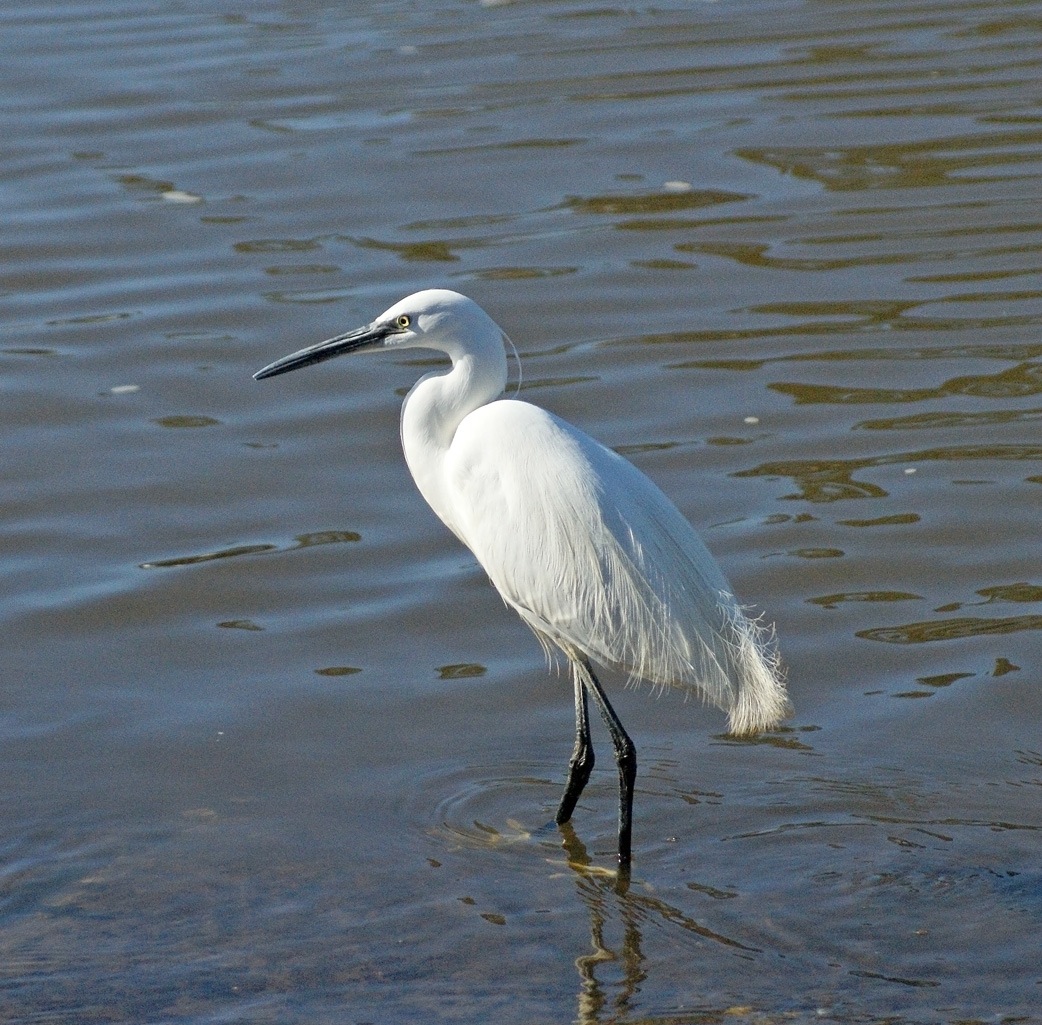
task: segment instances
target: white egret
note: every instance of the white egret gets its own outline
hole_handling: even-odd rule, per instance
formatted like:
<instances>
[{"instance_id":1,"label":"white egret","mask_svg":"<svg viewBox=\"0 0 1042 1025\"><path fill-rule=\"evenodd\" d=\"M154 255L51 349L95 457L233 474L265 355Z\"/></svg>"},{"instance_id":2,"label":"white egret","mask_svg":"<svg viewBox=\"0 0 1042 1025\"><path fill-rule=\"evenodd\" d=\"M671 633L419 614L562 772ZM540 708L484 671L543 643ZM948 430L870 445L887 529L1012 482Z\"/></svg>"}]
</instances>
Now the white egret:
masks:
<instances>
[{"instance_id":1,"label":"white egret","mask_svg":"<svg viewBox=\"0 0 1042 1025\"><path fill-rule=\"evenodd\" d=\"M422 348L444 352L452 362L449 371L427 373L410 390L401 409L401 439L407 462L418 489L437 515L476 557L507 604L518 612L548 652L555 644L566 656L572 669L576 722L575 744L556 821L567 823L595 765L586 695L596 702L613 742L620 781L618 861L626 869L631 857L632 792L636 773L636 751L591 668L591 660L657 685L686 687L727 712L732 733L745 734L772 727L788 714L789 705L772 636L744 614L721 570L689 523L657 487L628 461L556 416L524 401L500 398L508 379L504 332L475 302L448 290L424 290L399 301L370 324L278 359L253 375L260 380L344 354L364 350Z\"/></svg>"}]
</instances>

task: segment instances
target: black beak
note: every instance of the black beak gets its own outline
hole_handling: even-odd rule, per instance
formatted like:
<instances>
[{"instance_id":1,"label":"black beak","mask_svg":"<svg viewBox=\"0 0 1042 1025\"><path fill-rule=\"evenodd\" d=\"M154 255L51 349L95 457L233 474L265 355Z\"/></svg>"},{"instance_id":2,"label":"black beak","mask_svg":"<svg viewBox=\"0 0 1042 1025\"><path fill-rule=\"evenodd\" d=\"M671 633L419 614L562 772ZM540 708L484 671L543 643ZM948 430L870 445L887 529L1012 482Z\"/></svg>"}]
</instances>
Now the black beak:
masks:
<instances>
[{"instance_id":1,"label":"black beak","mask_svg":"<svg viewBox=\"0 0 1042 1025\"><path fill-rule=\"evenodd\" d=\"M255 380L260 380L294 370L352 352L382 347L387 336L395 332L393 325L377 323L365 326L308 347L274 361L253 375Z\"/></svg>"}]
</instances>

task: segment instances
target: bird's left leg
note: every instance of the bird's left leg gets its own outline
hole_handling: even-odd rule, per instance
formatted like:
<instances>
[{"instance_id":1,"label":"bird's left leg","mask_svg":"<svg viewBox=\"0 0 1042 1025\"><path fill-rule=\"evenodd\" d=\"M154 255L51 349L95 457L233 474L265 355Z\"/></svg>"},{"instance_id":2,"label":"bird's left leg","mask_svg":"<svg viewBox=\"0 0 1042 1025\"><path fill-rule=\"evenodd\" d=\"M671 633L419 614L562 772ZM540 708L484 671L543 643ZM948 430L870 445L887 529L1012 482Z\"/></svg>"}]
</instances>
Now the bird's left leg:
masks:
<instances>
[{"instance_id":1,"label":"bird's left leg","mask_svg":"<svg viewBox=\"0 0 1042 1025\"><path fill-rule=\"evenodd\" d=\"M582 671L578 664L572 662L574 688L576 727L575 743L569 765L568 776L564 793L555 818L557 825L561 825L569 821L578 800L590 777L595 761L589 722L587 695Z\"/></svg>"},{"instance_id":2,"label":"bird's left leg","mask_svg":"<svg viewBox=\"0 0 1042 1025\"><path fill-rule=\"evenodd\" d=\"M588 661L584 658L580 664L586 685L593 695L611 738L614 747L620 782L620 793L618 859L620 868L628 870L631 859L632 813L633 791L636 775L636 749L607 698Z\"/></svg>"}]
</instances>

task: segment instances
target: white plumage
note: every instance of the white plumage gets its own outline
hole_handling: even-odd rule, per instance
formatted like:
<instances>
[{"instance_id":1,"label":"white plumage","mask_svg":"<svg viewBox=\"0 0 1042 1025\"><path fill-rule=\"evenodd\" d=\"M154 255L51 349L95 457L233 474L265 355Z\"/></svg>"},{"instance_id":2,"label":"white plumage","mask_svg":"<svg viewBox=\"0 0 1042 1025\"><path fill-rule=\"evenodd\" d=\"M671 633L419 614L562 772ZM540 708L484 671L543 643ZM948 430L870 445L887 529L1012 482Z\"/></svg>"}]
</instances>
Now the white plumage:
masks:
<instances>
[{"instance_id":1,"label":"white plumage","mask_svg":"<svg viewBox=\"0 0 1042 1025\"><path fill-rule=\"evenodd\" d=\"M508 604L537 632L574 659L582 656L657 685L691 687L728 714L732 732L746 733L774 725L786 712L786 695L777 677L775 656L757 643L757 627L743 615L720 568L687 522L663 494L629 462L550 413L524 402L503 400L481 407L462 421L446 460L447 491L459 532Z\"/></svg>"},{"instance_id":2,"label":"white plumage","mask_svg":"<svg viewBox=\"0 0 1042 1025\"><path fill-rule=\"evenodd\" d=\"M556 645L574 666L577 723L576 746L557 822L567 821L594 764L586 708L586 692L594 697L613 737L621 780L619 861L628 866L635 752L589 665L589 659L657 685L687 687L728 713L731 732L748 733L774 726L790 709L771 634L745 615L720 568L690 525L663 493L628 461L553 414L523 401L500 398L508 376L503 332L480 307L459 293L430 289L405 298L367 326L280 359L254 376L264 378L348 352L366 349L422 347L443 351L451 358L451 370L427 374L414 385L402 408L401 435L406 459L417 486L434 511L478 559L502 597L534 631L545 646Z\"/></svg>"}]
</instances>

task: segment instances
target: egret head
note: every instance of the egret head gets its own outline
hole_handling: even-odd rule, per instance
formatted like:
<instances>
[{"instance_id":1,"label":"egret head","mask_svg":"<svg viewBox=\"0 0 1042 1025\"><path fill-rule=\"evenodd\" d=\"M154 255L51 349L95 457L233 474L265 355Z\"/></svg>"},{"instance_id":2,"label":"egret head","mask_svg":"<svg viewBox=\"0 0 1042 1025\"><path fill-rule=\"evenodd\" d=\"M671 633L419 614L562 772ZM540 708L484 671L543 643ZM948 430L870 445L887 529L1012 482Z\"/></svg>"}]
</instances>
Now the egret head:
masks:
<instances>
[{"instance_id":1,"label":"egret head","mask_svg":"<svg viewBox=\"0 0 1042 1025\"><path fill-rule=\"evenodd\" d=\"M298 351L275 361L254 374L255 379L260 380L352 352L399 348L428 348L446 352L454 361L465 355L503 359L503 332L481 307L465 296L449 290L431 289L419 292L402 299L369 324Z\"/></svg>"}]
</instances>

